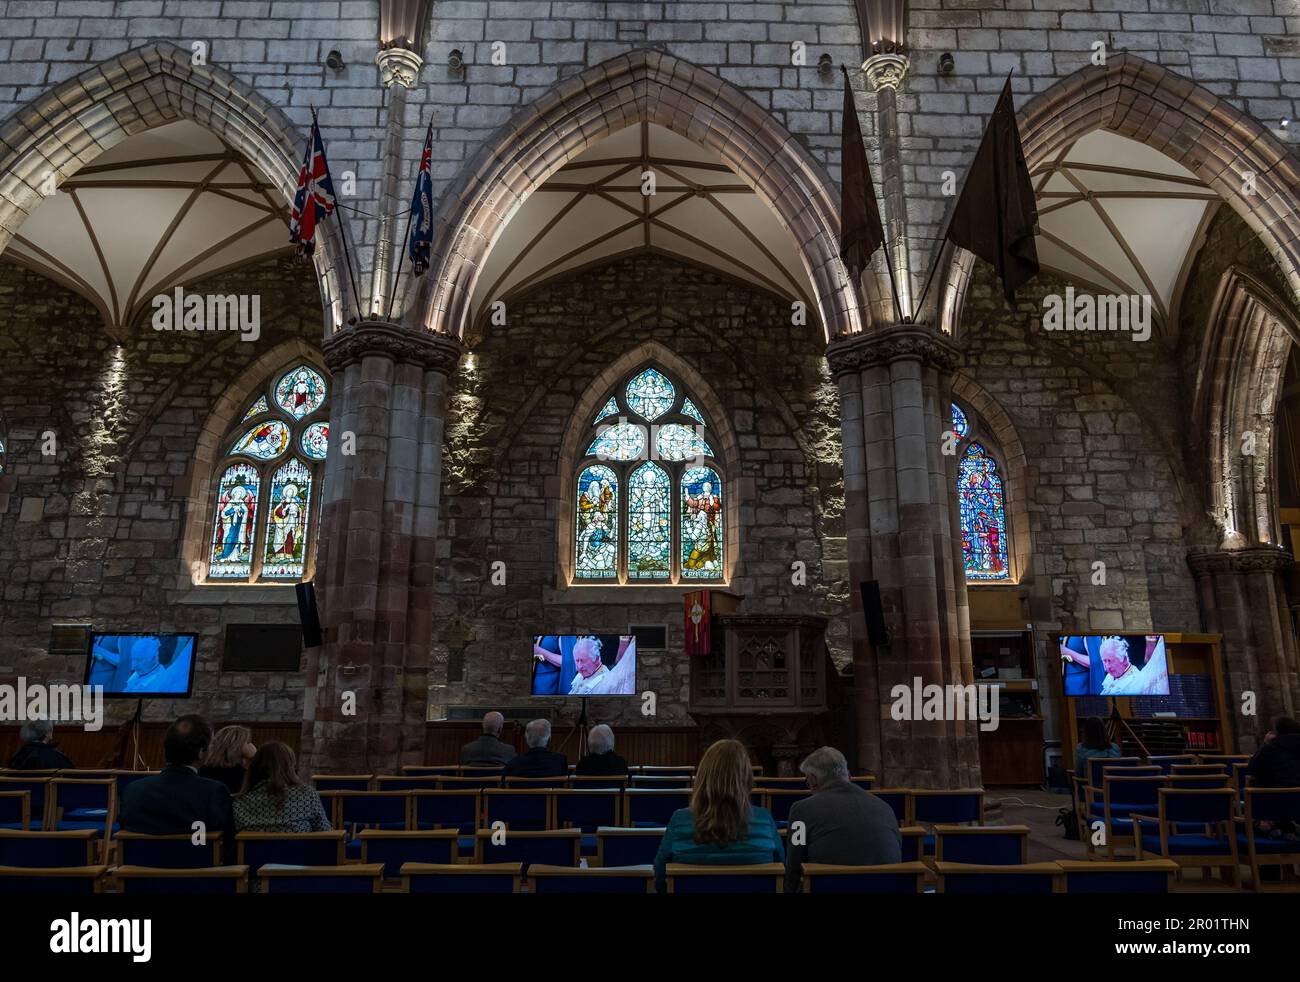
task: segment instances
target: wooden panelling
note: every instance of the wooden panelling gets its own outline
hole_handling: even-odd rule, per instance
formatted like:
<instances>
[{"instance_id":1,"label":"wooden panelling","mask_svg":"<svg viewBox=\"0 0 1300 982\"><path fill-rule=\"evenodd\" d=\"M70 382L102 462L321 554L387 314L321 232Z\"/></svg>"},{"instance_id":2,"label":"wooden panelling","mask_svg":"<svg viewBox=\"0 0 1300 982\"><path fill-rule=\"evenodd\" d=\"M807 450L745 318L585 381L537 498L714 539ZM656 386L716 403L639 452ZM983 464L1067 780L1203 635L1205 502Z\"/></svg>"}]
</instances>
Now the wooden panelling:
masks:
<instances>
[{"instance_id":1,"label":"wooden panelling","mask_svg":"<svg viewBox=\"0 0 1300 982\"><path fill-rule=\"evenodd\" d=\"M109 762L119 747L120 726L107 726L95 733L70 726L56 727L55 738L58 748L80 768L97 768L110 766ZM158 769L164 762L163 741L169 724L165 721L148 721L141 724L139 753L147 769ZM272 740L279 740L298 750L302 723L295 721L275 723L244 722L252 731L254 744L260 744ZM20 725L0 725L0 765L6 765L20 746ZM131 748L127 747L122 766L131 768Z\"/></svg>"}]
</instances>

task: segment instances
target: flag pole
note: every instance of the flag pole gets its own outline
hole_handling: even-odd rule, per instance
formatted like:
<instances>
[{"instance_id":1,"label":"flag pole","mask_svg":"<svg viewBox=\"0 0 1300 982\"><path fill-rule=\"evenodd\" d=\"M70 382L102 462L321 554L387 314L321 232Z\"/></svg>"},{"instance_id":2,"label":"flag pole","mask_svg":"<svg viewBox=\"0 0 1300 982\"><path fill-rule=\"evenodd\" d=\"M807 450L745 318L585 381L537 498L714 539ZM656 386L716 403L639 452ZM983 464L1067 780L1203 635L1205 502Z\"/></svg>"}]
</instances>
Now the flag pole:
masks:
<instances>
[{"instance_id":1,"label":"flag pole","mask_svg":"<svg viewBox=\"0 0 1300 982\"><path fill-rule=\"evenodd\" d=\"M363 318L362 309L360 305L359 293L348 242L347 230L344 226L343 218L340 213L339 228L346 262L354 298L354 305L357 311L359 320ZM319 136L319 127L316 107L312 107L313 128ZM346 321L346 308L344 312ZM336 207L336 211L340 210Z\"/></svg>"},{"instance_id":2,"label":"flag pole","mask_svg":"<svg viewBox=\"0 0 1300 982\"><path fill-rule=\"evenodd\" d=\"M403 270L404 261L409 247L409 233L413 215L413 208L408 208L408 213L400 249L399 262L388 302L386 315L391 318L392 307L394 303ZM432 128L431 121L426 136L426 146L431 136ZM417 170L417 185L421 173ZM421 159L423 155L423 146L421 152Z\"/></svg>"}]
</instances>

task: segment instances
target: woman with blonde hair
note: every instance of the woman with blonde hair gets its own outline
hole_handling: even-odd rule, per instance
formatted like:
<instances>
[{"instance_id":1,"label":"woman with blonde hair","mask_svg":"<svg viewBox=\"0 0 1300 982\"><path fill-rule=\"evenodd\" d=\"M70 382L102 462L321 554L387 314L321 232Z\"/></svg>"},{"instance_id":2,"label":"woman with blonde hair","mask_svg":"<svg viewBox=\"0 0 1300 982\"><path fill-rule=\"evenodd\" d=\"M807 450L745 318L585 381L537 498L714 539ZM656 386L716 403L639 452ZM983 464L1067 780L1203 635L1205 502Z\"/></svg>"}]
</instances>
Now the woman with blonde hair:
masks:
<instances>
[{"instance_id":1,"label":"woman with blonde hair","mask_svg":"<svg viewBox=\"0 0 1300 982\"><path fill-rule=\"evenodd\" d=\"M258 750L252 742L252 732L248 727L237 725L227 725L216 732L198 771L199 775L222 783L233 796L242 788L248 764Z\"/></svg>"},{"instance_id":2,"label":"woman with blonde hair","mask_svg":"<svg viewBox=\"0 0 1300 982\"><path fill-rule=\"evenodd\" d=\"M249 766L242 792L232 800L237 831L303 833L329 831L331 827L318 792L302 781L298 773L294 751L287 745L278 741L270 741L259 749Z\"/></svg>"},{"instance_id":3,"label":"woman with blonde hair","mask_svg":"<svg viewBox=\"0 0 1300 982\"><path fill-rule=\"evenodd\" d=\"M669 862L695 865L751 865L784 861L784 848L770 811L751 805L753 773L748 753L743 744L734 740L720 740L706 750L698 766L689 807L673 813L655 858L656 890L661 893L666 891L666 866Z\"/></svg>"}]
</instances>

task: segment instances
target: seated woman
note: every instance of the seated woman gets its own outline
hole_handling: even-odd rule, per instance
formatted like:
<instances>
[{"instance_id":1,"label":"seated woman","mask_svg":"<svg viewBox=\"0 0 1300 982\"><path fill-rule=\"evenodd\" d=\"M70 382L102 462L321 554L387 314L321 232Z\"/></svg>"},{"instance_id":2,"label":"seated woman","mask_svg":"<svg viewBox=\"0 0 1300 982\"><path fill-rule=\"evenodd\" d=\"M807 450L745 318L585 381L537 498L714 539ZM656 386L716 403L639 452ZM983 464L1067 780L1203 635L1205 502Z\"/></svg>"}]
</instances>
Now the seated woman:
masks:
<instances>
[{"instance_id":1,"label":"seated woman","mask_svg":"<svg viewBox=\"0 0 1300 982\"><path fill-rule=\"evenodd\" d=\"M752 768L746 748L735 739L714 742L705 752L698 767L689 807L673 812L654 862L657 892L666 892L666 866L669 862L696 865L752 865L784 861L784 848L771 813L765 809L752 806L750 799L753 780Z\"/></svg>"},{"instance_id":2,"label":"seated woman","mask_svg":"<svg viewBox=\"0 0 1300 982\"><path fill-rule=\"evenodd\" d=\"M231 795L237 795L242 788L249 762L255 756L257 749L251 741L253 732L247 727L236 725L229 725L217 731L199 769L200 776L216 780L226 786Z\"/></svg>"},{"instance_id":3,"label":"seated woman","mask_svg":"<svg viewBox=\"0 0 1300 982\"><path fill-rule=\"evenodd\" d=\"M1118 758L1122 755L1120 747L1108 740L1103 722L1099 717L1090 717L1085 722L1083 739L1076 748L1075 765L1075 775L1085 780L1089 778L1088 767L1088 760L1095 757Z\"/></svg>"},{"instance_id":4,"label":"seated woman","mask_svg":"<svg viewBox=\"0 0 1300 982\"><path fill-rule=\"evenodd\" d=\"M293 750L281 741L271 741L259 748L249 766L241 793L232 800L237 831L299 833L329 831L331 827L318 792L299 778Z\"/></svg>"}]
</instances>

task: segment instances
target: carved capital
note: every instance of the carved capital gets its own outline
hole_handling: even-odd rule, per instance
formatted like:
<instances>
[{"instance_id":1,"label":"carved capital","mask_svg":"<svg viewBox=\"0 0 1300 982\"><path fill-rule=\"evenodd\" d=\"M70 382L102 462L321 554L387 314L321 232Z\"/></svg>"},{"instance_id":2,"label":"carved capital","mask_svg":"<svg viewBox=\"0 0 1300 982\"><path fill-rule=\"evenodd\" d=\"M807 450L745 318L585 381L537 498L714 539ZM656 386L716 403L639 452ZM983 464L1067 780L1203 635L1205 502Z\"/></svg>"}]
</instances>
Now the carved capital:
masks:
<instances>
[{"instance_id":1,"label":"carved capital","mask_svg":"<svg viewBox=\"0 0 1300 982\"><path fill-rule=\"evenodd\" d=\"M1260 572L1283 573L1291 569L1295 561L1288 553L1276 547L1263 546L1232 550L1199 551L1188 554L1188 563L1193 572L1199 577L1209 574L1224 573L1247 573Z\"/></svg>"},{"instance_id":2,"label":"carved capital","mask_svg":"<svg viewBox=\"0 0 1300 982\"><path fill-rule=\"evenodd\" d=\"M863 63L862 69L874 92L884 88L896 90L901 87L905 79L910 63L906 57L895 53L885 53L872 56Z\"/></svg>"},{"instance_id":3,"label":"carved capital","mask_svg":"<svg viewBox=\"0 0 1300 982\"><path fill-rule=\"evenodd\" d=\"M827 347L826 356L836 377L857 372L869 367L906 359L918 360L944 371L952 371L960 359L960 352L939 332L927 326L907 324L872 330L834 340Z\"/></svg>"},{"instance_id":4,"label":"carved capital","mask_svg":"<svg viewBox=\"0 0 1300 982\"><path fill-rule=\"evenodd\" d=\"M376 63L380 70L381 81L386 88L396 83L408 89L415 87L423 62L420 56L410 49L398 45L381 49L376 57Z\"/></svg>"},{"instance_id":5,"label":"carved capital","mask_svg":"<svg viewBox=\"0 0 1300 982\"><path fill-rule=\"evenodd\" d=\"M449 375L455 370L463 351L459 341L450 336L415 330L380 321L364 321L354 326L338 331L325 341L322 347L327 366L334 374L368 356L382 356L398 363L419 365L426 369Z\"/></svg>"}]
</instances>

